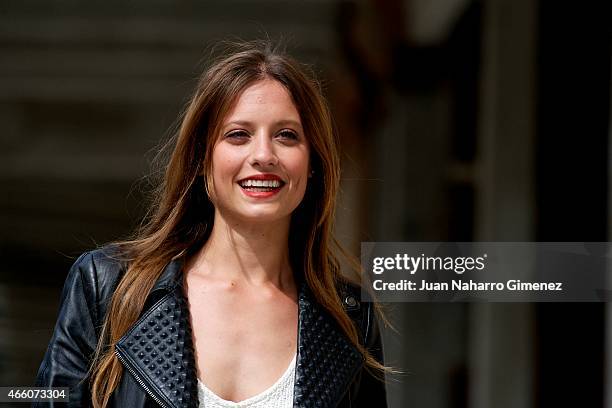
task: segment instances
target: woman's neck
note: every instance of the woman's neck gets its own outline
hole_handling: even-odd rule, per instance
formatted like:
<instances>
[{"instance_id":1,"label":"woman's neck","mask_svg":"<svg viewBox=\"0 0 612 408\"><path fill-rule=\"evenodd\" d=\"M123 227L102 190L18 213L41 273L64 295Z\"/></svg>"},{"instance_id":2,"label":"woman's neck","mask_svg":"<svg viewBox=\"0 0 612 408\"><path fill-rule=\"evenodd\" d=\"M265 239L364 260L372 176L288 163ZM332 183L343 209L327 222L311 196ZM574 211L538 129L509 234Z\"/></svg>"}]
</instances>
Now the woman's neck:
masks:
<instances>
[{"instance_id":1,"label":"woman's neck","mask_svg":"<svg viewBox=\"0 0 612 408\"><path fill-rule=\"evenodd\" d=\"M194 256L189 262L189 268L196 273L233 282L242 282L250 285L261 286L273 285L282 290L292 288L295 284L290 265L288 243L290 220L289 218L271 223L251 223L229 220L216 213L213 228L207 242Z\"/></svg>"}]
</instances>

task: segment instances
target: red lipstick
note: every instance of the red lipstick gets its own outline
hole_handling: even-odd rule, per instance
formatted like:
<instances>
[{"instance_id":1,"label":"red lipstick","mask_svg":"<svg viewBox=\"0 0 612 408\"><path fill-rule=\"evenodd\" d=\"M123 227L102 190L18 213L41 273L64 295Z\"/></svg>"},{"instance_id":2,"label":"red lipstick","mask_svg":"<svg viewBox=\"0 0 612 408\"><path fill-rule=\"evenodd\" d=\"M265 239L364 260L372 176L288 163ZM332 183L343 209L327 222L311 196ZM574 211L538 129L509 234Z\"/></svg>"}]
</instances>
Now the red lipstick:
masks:
<instances>
[{"instance_id":1,"label":"red lipstick","mask_svg":"<svg viewBox=\"0 0 612 408\"><path fill-rule=\"evenodd\" d=\"M246 177L240 180L239 183L243 182L243 181L251 179L252 180L277 180L282 182L283 180L278 176L274 174L268 173L263 173L261 174L257 174Z\"/></svg>"},{"instance_id":2,"label":"red lipstick","mask_svg":"<svg viewBox=\"0 0 612 408\"><path fill-rule=\"evenodd\" d=\"M238 182L244 194L250 197L263 199L271 197L278 193L283 187L285 183L280 177L274 174L265 173L263 174L255 174L242 179Z\"/></svg>"}]
</instances>

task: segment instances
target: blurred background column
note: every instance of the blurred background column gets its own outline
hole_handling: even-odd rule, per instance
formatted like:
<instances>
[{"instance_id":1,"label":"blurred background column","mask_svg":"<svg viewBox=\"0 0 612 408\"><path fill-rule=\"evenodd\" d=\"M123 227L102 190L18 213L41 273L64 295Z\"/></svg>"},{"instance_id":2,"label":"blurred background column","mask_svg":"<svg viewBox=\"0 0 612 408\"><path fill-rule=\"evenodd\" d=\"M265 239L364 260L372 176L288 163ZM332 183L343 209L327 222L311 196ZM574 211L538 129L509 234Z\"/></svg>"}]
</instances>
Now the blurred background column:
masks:
<instances>
[{"instance_id":1,"label":"blurred background column","mask_svg":"<svg viewBox=\"0 0 612 408\"><path fill-rule=\"evenodd\" d=\"M535 132L535 98L537 23L537 2L530 0L492 0L483 3L483 33L481 91L478 140L476 195L475 241L507 241L526 242L535 240L534 154ZM533 407L535 357L533 340L534 332L534 308L532 304L473 303L469 305L469 408L497 407L502 408Z\"/></svg>"}]
</instances>

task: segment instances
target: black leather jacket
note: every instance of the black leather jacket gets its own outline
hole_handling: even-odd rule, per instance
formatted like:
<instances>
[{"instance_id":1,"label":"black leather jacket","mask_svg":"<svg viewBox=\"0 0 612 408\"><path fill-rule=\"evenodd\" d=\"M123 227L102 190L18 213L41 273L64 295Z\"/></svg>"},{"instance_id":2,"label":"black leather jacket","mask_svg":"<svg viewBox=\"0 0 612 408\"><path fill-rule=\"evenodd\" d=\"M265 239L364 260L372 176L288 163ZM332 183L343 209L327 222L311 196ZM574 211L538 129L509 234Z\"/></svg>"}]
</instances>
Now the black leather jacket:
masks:
<instances>
[{"instance_id":1,"label":"black leather jacket","mask_svg":"<svg viewBox=\"0 0 612 408\"><path fill-rule=\"evenodd\" d=\"M143 313L117 344L115 351L125 368L119 385L113 394L110 405L118 407L198 407L196 370L188 308L182 288L182 262L178 258L167 266L147 298ZM105 250L96 250L81 255L70 270L62 294L59 316L50 342L37 376L36 386L70 387L70 408L91 406L87 374L110 298L125 268L122 263L107 256ZM298 344L294 393L294 407L386 407L385 383L375 379L365 368L362 357L331 317L315 300L307 285L299 284ZM359 291L348 285L340 293L347 311L359 328L362 341L378 360L382 361L382 351L379 332L371 303L359 303ZM49 406L54 404L45 402L33 406Z\"/></svg>"}]
</instances>

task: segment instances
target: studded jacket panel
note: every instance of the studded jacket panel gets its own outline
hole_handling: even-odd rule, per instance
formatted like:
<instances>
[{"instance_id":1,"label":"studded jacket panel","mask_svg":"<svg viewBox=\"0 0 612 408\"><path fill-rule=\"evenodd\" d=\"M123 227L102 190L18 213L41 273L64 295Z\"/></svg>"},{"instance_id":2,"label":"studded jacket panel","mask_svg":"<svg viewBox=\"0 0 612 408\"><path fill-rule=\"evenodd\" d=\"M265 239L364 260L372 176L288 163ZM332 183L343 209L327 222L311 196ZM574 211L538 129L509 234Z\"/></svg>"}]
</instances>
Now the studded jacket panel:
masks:
<instances>
[{"instance_id":1,"label":"studded jacket panel","mask_svg":"<svg viewBox=\"0 0 612 408\"><path fill-rule=\"evenodd\" d=\"M119 385L113 394L110 405L116 407L197 407L197 378L188 307L181 286L181 260L174 260L166 267L147 299L144 312L118 343L114 351L125 368ZM81 255L70 270L62 292L59 316L53 334L37 376L36 387L70 387L70 407L91 407L88 372L109 301L125 269L125 265L109 257L104 248ZM374 378L365 368L362 356L340 329L336 322L317 302L306 284L301 284L298 297L298 344L294 393L294 408L324 407L387 407L384 383ZM377 321L371 303L361 303L359 289L347 284L340 291L344 306L358 328L364 344L378 361L383 361L382 349ZM48 407L54 404L46 401L32 406Z\"/></svg>"}]
</instances>

